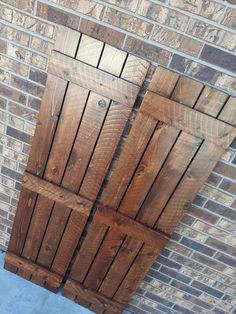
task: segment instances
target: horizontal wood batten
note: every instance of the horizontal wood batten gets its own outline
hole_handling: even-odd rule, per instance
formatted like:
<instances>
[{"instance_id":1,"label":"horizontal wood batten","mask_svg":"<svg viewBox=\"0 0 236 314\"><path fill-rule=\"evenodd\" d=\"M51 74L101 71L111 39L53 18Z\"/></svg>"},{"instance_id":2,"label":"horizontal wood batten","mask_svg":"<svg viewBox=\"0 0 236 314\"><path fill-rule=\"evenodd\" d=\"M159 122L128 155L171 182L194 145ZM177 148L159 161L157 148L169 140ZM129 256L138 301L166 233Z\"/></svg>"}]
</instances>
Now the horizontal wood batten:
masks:
<instances>
[{"instance_id":1,"label":"horizontal wood batten","mask_svg":"<svg viewBox=\"0 0 236 314\"><path fill-rule=\"evenodd\" d=\"M114 100L120 103L129 105L129 104L134 102L137 96L140 87L101 70L65 55L62 54L54 50L50 59L49 68L49 73L53 74L65 80L68 80L85 88L94 91L94 92Z\"/></svg>"},{"instance_id":2,"label":"horizontal wood batten","mask_svg":"<svg viewBox=\"0 0 236 314\"><path fill-rule=\"evenodd\" d=\"M226 123L201 112L197 111L179 103L166 98L159 95L155 93L148 91L145 96L142 107L141 108L141 112L145 113L162 122L180 129L187 133L206 140L211 142L219 146L226 148L231 144L236 135L236 128Z\"/></svg>"},{"instance_id":3,"label":"horizontal wood batten","mask_svg":"<svg viewBox=\"0 0 236 314\"><path fill-rule=\"evenodd\" d=\"M100 222L109 226L116 229L121 232L139 240L156 249L161 250L166 246L168 242L170 237L163 233L156 230L150 228L120 213L102 206L101 204L97 210L95 214L94 218Z\"/></svg>"},{"instance_id":4,"label":"horizontal wood batten","mask_svg":"<svg viewBox=\"0 0 236 314\"><path fill-rule=\"evenodd\" d=\"M119 303L111 300L99 293L87 288L76 282L70 279L68 279L64 287L63 291L63 295L67 297L72 298L76 300L76 298L81 299L79 298L87 300L91 305L89 307L97 313L108 313L121 314L125 306L125 305Z\"/></svg>"},{"instance_id":5,"label":"horizontal wood batten","mask_svg":"<svg viewBox=\"0 0 236 314\"><path fill-rule=\"evenodd\" d=\"M22 269L34 275L40 276L45 282L49 281L53 286L56 290L60 285L62 280L62 277L48 270L41 266L37 265L26 259L18 256L10 252L7 252L5 258L5 263L12 266L17 268Z\"/></svg>"},{"instance_id":6,"label":"horizontal wood batten","mask_svg":"<svg viewBox=\"0 0 236 314\"><path fill-rule=\"evenodd\" d=\"M78 211L82 214L88 215L92 207L93 203L89 200L85 199L85 198L80 196L54 184L47 181L27 172L26 171L23 180L23 186L28 189L32 191L42 195L47 198L52 200L63 204L70 208Z\"/></svg>"},{"instance_id":7,"label":"horizontal wood batten","mask_svg":"<svg viewBox=\"0 0 236 314\"><path fill-rule=\"evenodd\" d=\"M94 219L110 227L118 229L121 232L142 241L148 245L155 248L160 250L163 249L169 240L169 236L168 236L161 232L152 229L132 219L109 208L107 208L100 204L94 216ZM93 203L85 198L69 191L61 187L47 181L27 172L26 171L23 180L23 186L30 190L42 195L45 197L57 202L61 203L70 208L84 215L88 216L92 207Z\"/></svg>"}]
</instances>

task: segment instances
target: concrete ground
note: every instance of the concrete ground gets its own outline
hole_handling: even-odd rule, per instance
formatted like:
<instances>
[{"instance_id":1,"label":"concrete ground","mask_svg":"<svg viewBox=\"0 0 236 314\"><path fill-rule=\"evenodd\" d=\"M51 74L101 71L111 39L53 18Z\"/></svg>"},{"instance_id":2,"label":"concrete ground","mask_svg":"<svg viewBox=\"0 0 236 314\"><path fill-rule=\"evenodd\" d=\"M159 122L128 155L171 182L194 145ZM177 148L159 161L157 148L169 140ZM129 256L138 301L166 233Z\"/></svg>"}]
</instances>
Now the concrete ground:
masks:
<instances>
[{"instance_id":1,"label":"concrete ground","mask_svg":"<svg viewBox=\"0 0 236 314\"><path fill-rule=\"evenodd\" d=\"M4 257L4 253L0 252L0 314L91 314L94 313L80 306L58 294L55 294L48 291L3 269Z\"/></svg>"}]
</instances>

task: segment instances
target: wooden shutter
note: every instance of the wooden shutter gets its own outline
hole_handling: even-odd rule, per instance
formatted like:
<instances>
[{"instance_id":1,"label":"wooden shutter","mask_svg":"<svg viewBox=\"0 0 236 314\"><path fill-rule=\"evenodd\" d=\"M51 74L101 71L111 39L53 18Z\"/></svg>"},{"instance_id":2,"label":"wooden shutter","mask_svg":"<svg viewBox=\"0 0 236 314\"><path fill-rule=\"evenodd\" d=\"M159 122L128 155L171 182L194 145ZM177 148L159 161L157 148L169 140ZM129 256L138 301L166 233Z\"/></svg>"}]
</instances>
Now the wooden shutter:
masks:
<instances>
[{"instance_id":1,"label":"wooden shutter","mask_svg":"<svg viewBox=\"0 0 236 314\"><path fill-rule=\"evenodd\" d=\"M80 241L84 229L119 141L147 72L149 63L90 37L60 26L58 33L56 44L49 63L49 73L41 106L37 125L28 162L8 250L6 257L5 268L21 276L53 291L59 287L68 267L76 247Z\"/></svg>"},{"instance_id":2,"label":"wooden shutter","mask_svg":"<svg viewBox=\"0 0 236 314\"><path fill-rule=\"evenodd\" d=\"M207 178L222 154L232 141L236 133L231 121L236 121L235 109L236 103L235 98L229 97L223 93L186 77L179 77L176 73L158 67L154 75L137 116L118 158L113 165L109 180L99 200L98 206L85 238L75 257L67 280L64 289L64 295L85 306L89 307L97 313L120 313L139 286L150 267L168 241L169 236L178 224L185 211ZM116 224L102 223L100 216L107 211L107 220L111 222L116 212L126 218ZM134 228L135 223L139 223L142 228ZM155 238L150 236L155 232Z\"/></svg>"}]
</instances>

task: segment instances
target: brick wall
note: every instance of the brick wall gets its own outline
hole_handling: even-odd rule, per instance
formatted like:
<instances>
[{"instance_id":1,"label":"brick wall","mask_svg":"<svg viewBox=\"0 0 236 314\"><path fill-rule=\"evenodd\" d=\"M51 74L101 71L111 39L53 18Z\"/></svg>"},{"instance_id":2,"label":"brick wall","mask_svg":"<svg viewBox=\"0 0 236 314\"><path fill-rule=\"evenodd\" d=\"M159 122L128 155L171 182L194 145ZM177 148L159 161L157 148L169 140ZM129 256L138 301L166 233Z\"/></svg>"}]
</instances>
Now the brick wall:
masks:
<instances>
[{"instance_id":1,"label":"brick wall","mask_svg":"<svg viewBox=\"0 0 236 314\"><path fill-rule=\"evenodd\" d=\"M236 11L235 0L226 1L214 0L90 0L0 0L0 131L1 135L0 152L0 249L6 250L21 186L22 173L27 162L27 158L47 75L47 63L55 38L55 25L60 23L102 40L110 44L152 61L151 75L154 66L160 65L167 67L232 94L236 95ZM128 310L137 313L236 313L236 239L235 235L236 231L236 140L218 164L173 235L170 243L153 266L139 291L130 303Z\"/></svg>"}]
</instances>

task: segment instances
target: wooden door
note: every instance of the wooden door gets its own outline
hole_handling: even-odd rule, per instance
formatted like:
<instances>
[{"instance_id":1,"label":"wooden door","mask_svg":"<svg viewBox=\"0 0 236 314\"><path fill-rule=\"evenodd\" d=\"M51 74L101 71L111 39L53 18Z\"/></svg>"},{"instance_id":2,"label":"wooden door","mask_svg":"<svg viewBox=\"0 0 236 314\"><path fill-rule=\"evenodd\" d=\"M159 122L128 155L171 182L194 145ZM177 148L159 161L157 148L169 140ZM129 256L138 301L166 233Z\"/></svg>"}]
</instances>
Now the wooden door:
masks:
<instances>
[{"instance_id":1,"label":"wooden door","mask_svg":"<svg viewBox=\"0 0 236 314\"><path fill-rule=\"evenodd\" d=\"M30 155L23 181L23 187L21 193L5 263L5 268L25 278L54 291L60 286L62 280L65 275L77 246L83 238L83 232L89 217L93 212L93 207L121 136L132 110L133 106L149 67L149 63L90 37L60 26L57 39L49 64L49 72Z\"/></svg>"},{"instance_id":2,"label":"wooden door","mask_svg":"<svg viewBox=\"0 0 236 314\"><path fill-rule=\"evenodd\" d=\"M222 154L234 139L236 130L233 125L236 121L236 99L212 88L186 77L180 77L175 73L159 67L156 71L145 95L143 102L117 160L113 163L108 182L100 198L92 221L88 228L87 234L76 255L64 288L64 295L85 306L89 307L97 313L120 313L140 285L145 275L166 244L170 235L177 225L198 191L206 180ZM107 219L100 219L101 214L107 213ZM122 218L113 224L108 222L115 221L119 214Z\"/></svg>"}]
</instances>

